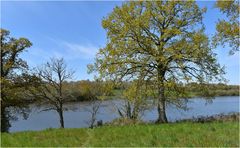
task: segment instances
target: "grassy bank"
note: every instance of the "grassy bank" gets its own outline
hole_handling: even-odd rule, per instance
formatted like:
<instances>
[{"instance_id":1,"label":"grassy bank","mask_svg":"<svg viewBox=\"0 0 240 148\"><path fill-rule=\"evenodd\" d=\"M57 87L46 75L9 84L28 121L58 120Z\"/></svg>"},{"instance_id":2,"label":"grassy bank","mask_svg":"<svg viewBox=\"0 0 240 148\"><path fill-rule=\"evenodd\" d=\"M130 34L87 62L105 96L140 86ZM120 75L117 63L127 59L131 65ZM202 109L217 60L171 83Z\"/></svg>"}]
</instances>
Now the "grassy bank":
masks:
<instances>
[{"instance_id":1,"label":"grassy bank","mask_svg":"<svg viewBox=\"0 0 240 148\"><path fill-rule=\"evenodd\" d=\"M192 123L188 122L186 123L178 123L155 125L141 125L119 126L104 126L99 128L91 129L84 128L80 129L50 129L42 131L34 132L21 132L8 134L4 133L2 135L1 143L3 147L14 146L72 146L230 146L239 147L239 122L215 122L200 124L202 123Z\"/></svg>"}]
</instances>

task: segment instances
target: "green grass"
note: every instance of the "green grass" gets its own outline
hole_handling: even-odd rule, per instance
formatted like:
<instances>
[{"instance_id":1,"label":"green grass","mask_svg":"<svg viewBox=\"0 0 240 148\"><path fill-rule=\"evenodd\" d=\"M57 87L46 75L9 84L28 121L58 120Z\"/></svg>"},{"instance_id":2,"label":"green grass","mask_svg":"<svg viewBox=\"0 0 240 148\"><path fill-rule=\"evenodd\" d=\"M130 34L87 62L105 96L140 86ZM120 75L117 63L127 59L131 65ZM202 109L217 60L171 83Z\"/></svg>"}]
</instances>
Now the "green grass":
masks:
<instances>
[{"instance_id":1,"label":"green grass","mask_svg":"<svg viewBox=\"0 0 240 148\"><path fill-rule=\"evenodd\" d=\"M6 133L2 133L1 141L2 147L17 146L30 146L32 147L37 146L41 147L46 146L69 146L73 147L86 146L179 146L201 146L199 147L208 146L228 146L239 147L239 122L213 122L211 123L176 123L172 124L150 125L142 125L120 126L104 126L99 128L91 129L84 128L80 129L50 129L42 131L34 132L24 132L12 133L8 134Z\"/></svg>"}]
</instances>

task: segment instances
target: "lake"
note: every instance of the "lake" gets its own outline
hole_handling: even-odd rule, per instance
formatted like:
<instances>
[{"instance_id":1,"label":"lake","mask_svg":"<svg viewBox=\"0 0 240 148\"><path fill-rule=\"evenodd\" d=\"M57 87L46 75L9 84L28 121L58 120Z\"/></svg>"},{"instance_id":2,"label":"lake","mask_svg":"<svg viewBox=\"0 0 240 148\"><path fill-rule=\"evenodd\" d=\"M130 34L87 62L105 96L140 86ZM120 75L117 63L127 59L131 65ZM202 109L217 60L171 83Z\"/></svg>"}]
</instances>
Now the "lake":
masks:
<instances>
[{"instance_id":1,"label":"lake","mask_svg":"<svg viewBox=\"0 0 240 148\"><path fill-rule=\"evenodd\" d=\"M233 112L239 112L239 96L226 96L222 97L217 97L213 99L212 103L206 103L205 99L196 98L190 99L190 101L187 105L189 109L186 111L177 109L171 105L168 105L166 110L167 116L169 121L172 121L200 116L208 116L222 113L227 114ZM58 114L54 111L49 111L41 112L35 105L31 105L31 111L27 120L24 120L19 114L18 121L12 121L11 124L12 126L9 131L11 132L31 130L42 130L48 128L59 128L59 121ZM64 119L66 128L75 128L88 127L87 121L90 119L90 113L85 109L90 106L90 102L78 102L74 103L70 103L65 106L76 109L74 111L70 110L64 112ZM120 106L122 102L121 100L107 100L103 101L98 114L97 117L98 120L102 120L104 122L110 121L114 119L119 117L119 116L116 110L116 106ZM156 120L158 116L156 108L154 108L145 112L141 120L147 121Z\"/></svg>"}]
</instances>

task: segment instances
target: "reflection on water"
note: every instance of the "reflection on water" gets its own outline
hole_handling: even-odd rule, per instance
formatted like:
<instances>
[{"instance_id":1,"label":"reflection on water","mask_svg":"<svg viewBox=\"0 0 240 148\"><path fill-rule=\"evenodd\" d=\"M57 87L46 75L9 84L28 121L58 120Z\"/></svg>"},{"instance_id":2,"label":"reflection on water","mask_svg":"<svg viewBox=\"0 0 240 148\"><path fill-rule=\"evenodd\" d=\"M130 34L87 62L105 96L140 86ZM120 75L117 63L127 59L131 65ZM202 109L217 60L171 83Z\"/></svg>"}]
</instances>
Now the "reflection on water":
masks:
<instances>
[{"instance_id":1,"label":"reflection on water","mask_svg":"<svg viewBox=\"0 0 240 148\"><path fill-rule=\"evenodd\" d=\"M167 106L167 116L170 122L171 121L199 116L206 116L223 113L227 114L231 112L239 112L239 96L232 96L226 97L216 97L212 103L206 103L206 101L202 99L198 98L191 99L187 106L191 109L187 111L180 110L170 105ZM10 128L10 132L18 131L33 130L40 130L48 128L59 128L59 123L58 114L53 111L39 112L39 108L38 110L33 104L32 107L32 111L29 116L27 120L22 119L22 117L19 117L19 120L12 122L12 127ZM69 108L75 108L75 110L69 110L64 112L65 128L73 128L88 127L87 122L90 117L90 113L86 109L91 105L87 102L80 102L76 103L70 103L66 105ZM110 100L102 102L97 119L105 122L110 121L118 117L118 113L116 111L116 106L121 105L122 101L120 100ZM151 111L146 111L142 118L144 121L155 120L157 119L157 111L154 107Z\"/></svg>"}]
</instances>

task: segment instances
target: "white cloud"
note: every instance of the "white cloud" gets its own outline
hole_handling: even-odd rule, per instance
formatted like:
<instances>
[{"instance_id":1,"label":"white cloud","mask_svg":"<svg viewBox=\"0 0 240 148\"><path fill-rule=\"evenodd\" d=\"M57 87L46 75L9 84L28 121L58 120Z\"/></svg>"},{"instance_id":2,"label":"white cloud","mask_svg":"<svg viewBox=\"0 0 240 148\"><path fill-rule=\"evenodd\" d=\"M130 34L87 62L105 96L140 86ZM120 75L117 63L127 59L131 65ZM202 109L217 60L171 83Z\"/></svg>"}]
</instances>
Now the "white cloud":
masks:
<instances>
[{"instance_id":1,"label":"white cloud","mask_svg":"<svg viewBox=\"0 0 240 148\"><path fill-rule=\"evenodd\" d=\"M82 45L74 43L66 42L62 42L62 45L63 47L66 51L67 55L68 55L72 58L78 58L87 59L94 58L98 50L98 47L91 45L92 44Z\"/></svg>"},{"instance_id":2,"label":"white cloud","mask_svg":"<svg viewBox=\"0 0 240 148\"><path fill-rule=\"evenodd\" d=\"M68 62L72 61L73 60L79 61L80 60L89 60L89 63L91 63L90 60L93 60L99 48L98 47L88 43L88 44L83 45L81 44L64 41L51 39L50 41L51 47L36 47L34 46L28 49L28 51L23 53L21 56L25 60L26 60L31 67L37 66L47 61L51 58L53 57L58 58L63 58Z\"/></svg>"},{"instance_id":3,"label":"white cloud","mask_svg":"<svg viewBox=\"0 0 240 148\"><path fill-rule=\"evenodd\" d=\"M66 40L61 40L50 37L45 37L49 40L53 43L54 43L56 47L55 48L57 49L52 49L53 53L52 55L56 57L62 57L66 59L93 59L95 56L99 48L99 47L91 43L81 44L72 42L64 41ZM48 51L46 52L51 52L49 51Z\"/></svg>"}]
</instances>

